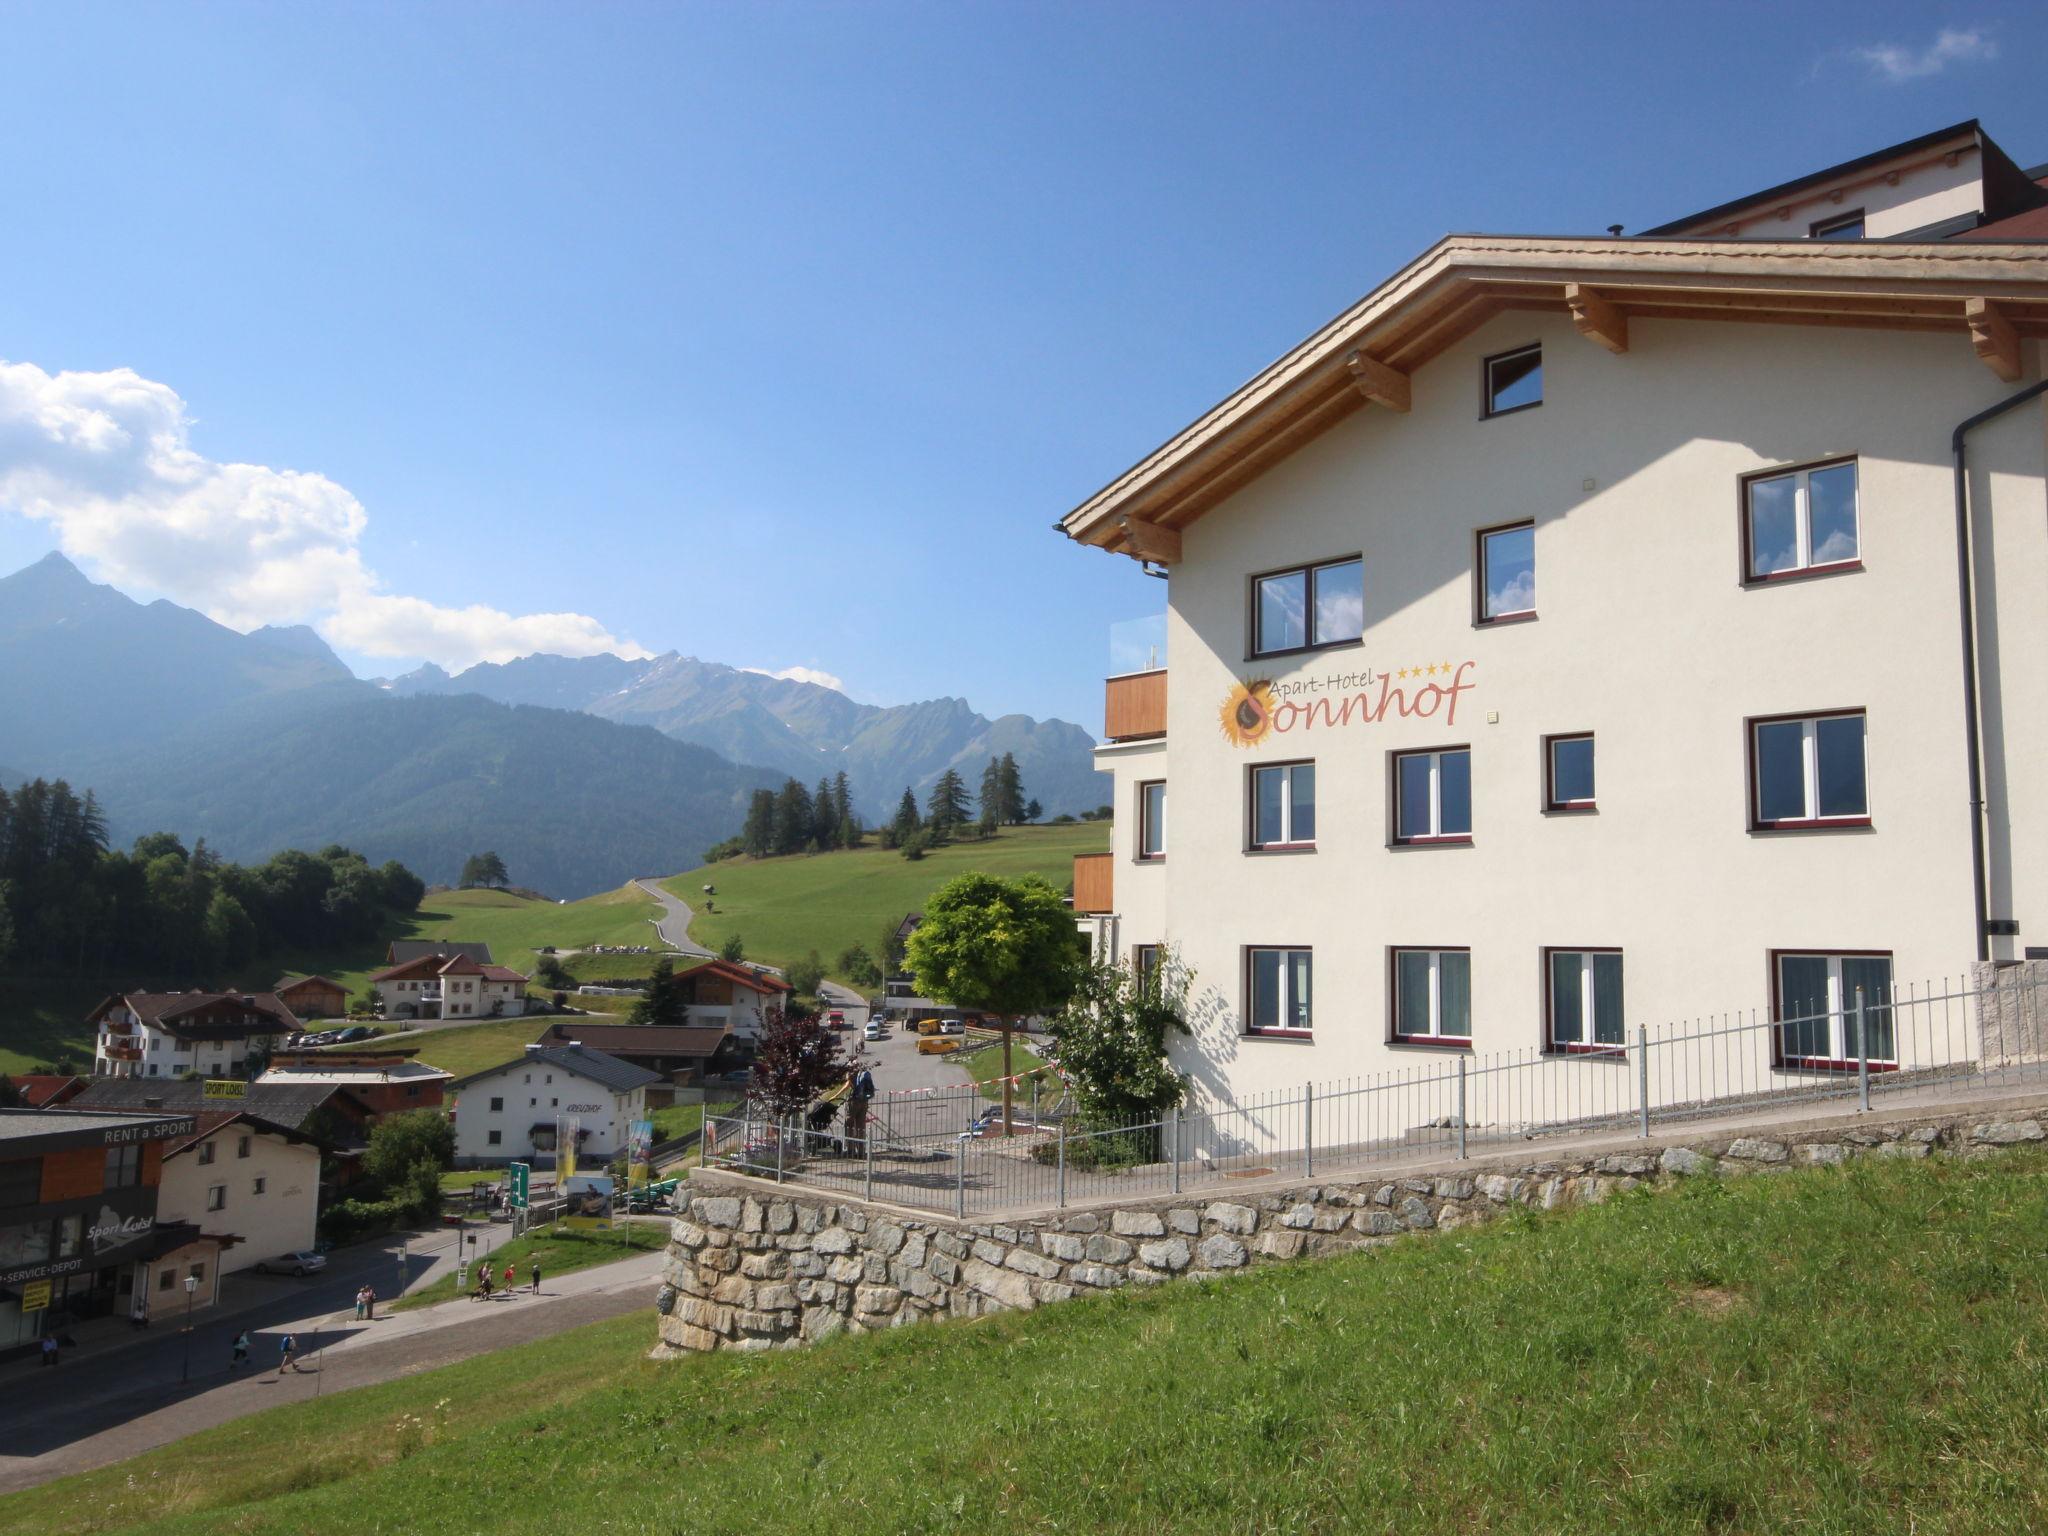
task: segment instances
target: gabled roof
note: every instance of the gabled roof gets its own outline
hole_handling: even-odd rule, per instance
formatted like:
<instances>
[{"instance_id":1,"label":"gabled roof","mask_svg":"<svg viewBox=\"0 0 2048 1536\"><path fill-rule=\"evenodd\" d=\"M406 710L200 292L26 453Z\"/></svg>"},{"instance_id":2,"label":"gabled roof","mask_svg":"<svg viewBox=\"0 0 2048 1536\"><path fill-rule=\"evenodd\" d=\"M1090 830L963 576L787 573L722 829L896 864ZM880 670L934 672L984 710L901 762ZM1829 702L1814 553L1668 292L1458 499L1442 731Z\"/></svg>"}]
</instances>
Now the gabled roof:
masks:
<instances>
[{"instance_id":1,"label":"gabled roof","mask_svg":"<svg viewBox=\"0 0 2048 1536\"><path fill-rule=\"evenodd\" d=\"M1141 559L1177 559L1180 530L1343 418L1372 404L1399 412L1407 409L1410 375L1500 313L1516 310L1568 314L1590 342L1625 352L1629 318L1771 321L1945 333L1976 349L2007 379L2019 370L1997 338L2048 336L2048 249L2022 244L1583 238L1458 235L1445 238L1062 518L1057 526L1071 538Z\"/></svg>"},{"instance_id":2,"label":"gabled roof","mask_svg":"<svg viewBox=\"0 0 2048 1536\"><path fill-rule=\"evenodd\" d=\"M117 1006L133 1011L144 1024L183 1039L202 1040L243 1038L297 1030L300 1020L275 993L212 992L195 990L163 993L136 992L116 994L102 1000L87 1016L88 1023L97 1023ZM224 1006L238 1014L252 1013L258 1016L256 1023L205 1020L198 1016L215 1006Z\"/></svg>"},{"instance_id":3,"label":"gabled roof","mask_svg":"<svg viewBox=\"0 0 2048 1536\"><path fill-rule=\"evenodd\" d=\"M91 1080L83 1076L60 1074L16 1074L10 1080L25 1107L38 1108L65 1102L81 1093Z\"/></svg>"},{"instance_id":4,"label":"gabled roof","mask_svg":"<svg viewBox=\"0 0 2048 1536\"><path fill-rule=\"evenodd\" d=\"M715 1054L730 1032L724 1023L699 1025L601 1025L578 1021L556 1021L545 1038L552 1044L566 1044L575 1040L593 1049L625 1058L640 1056L683 1056L709 1058Z\"/></svg>"},{"instance_id":5,"label":"gabled roof","mask_svg":"<svg viewBox=\"0 0 2048 1536\"><path fill-rule=\"evenodd\" d=\"M537 1049L531 1048L522 1056L446 1084L449 1089L457 1089L504 1073L543 1065L588 1079L614 1093L622 1093L663 1080L662 1075L585 1046L550 1046Z\"/></svg>"},{"instance_id":6,"label":"gabled roof","mask_svg":"<svg viewBox=\"0 0 2048 1536\"><path fill-rule=\"evenodd\" d=\"M120 1112L194 1113L219 1108L219 1102L204 1099L202 1081L167 1078L98 1078L65 1107ZM277 1124L300 1128L311 1115L334 1099L342 1090L332 1083L290 1083L268 1084L260 1080L247 1086L241 1109Z\"/></svg>"},{"instance_id":7,"label":"gabled roof","mask_svg":"<svg viewBox=\"0 0 2048 1536\"><path fill-rule=\"evenodd\" d=\"M338 982L319 974L289 976L276 983L271 990L280 996L287 991L313 985L345 993L346 989Z\"/></svg>"},{"instance_id":8,"label":"gabled roof","mask_svg":"<svg viewBox=\"0 0 2048 1536\"><path fill-rule=\"evenodd\" d=\"M736 984L766 995L775 995L792 991L790 984L779 976L743 964L714 957L694 966L674 973L677 979L709 975L722 977Z\"/></svg>"},{"instance_id":9,"label":"gabled roof","mask_svg":"<svg viewBox=\"0 0 2048 1536\"><path fill-rule=\"evenodd\" d=\"M372 984L400 980L427 980L445 976L477 976L490 981L525 983L529 978L513 969L486 960L480 961L465 952L419 955L375 973L369 979Z\"/></svg>"},{"instance_id":10,"label":"gabled roof","mask_svg":"<svg viewBox=\"0 0 2048 1536\"><path fill-rule=\"evenodd\" d=\"M461 954L480 963L491 963L494 958L488 943L480 941L464 941L405 939L390 941L387 950L387 964L399 964L428 955L447 955Z\"/></svg>"},{"instance_id":11,"label":"gabled roof","mask_svg":"<svg viewBox=\"0 0 2048 1536\"><path fill-rule=\"evenodd\" d=\"M240 1123L255 1133L273 1135L293 1143L320 1148L324 1143L295 1128L269 1120L245 1110L209 1110L199 1112L197 1132L166 1145L165 1158L175 1157L196 1146L221 1130Z\"/></svg>"}]
</instances>

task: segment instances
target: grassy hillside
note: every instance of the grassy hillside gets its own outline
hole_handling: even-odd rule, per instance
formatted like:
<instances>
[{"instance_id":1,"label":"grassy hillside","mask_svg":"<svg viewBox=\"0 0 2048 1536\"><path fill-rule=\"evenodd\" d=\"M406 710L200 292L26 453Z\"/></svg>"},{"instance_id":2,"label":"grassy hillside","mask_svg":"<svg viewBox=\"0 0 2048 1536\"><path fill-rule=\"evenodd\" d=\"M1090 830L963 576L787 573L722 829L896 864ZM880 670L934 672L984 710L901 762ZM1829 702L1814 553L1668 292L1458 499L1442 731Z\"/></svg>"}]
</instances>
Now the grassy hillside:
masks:
<instances>
[{"instance_id":1,"label":"grassy hillside","mask_svg":"<svg viewBox=\"0 0 2048 1536\"><path fill-rule=\"evenodd\" d=\"M2048 1303L2041 1188L2048 1156L2036 1150L1992 1161L1870 1159L1844 1168L1715 1181L1402 1242L1381 1251L1070 1303L1030 1314L908 1328L805 1350L651 1363L646 1313L384 1385L262 1413L120 1465L0 1500L0 1533L146 1532L162 1536L477 1532L501 1526L505 1488L546 1484L547 1528L563 1532L750 1529L771 1509L778 1525L837 1526L850 1514L889 1532L1203 1532L1604 1533L1803 1532L1861 1536L2041 1530L2048 1522L2048 1459L2040 1456Z\"/></svg>"},{"instance_id":2,"label":"grassy hillside","mask_svg":"<svg viewBox=\"0 0 2048 1536\"><path fill-rule=\"evenodd\" d=\"M882 927L921 907L929 892L960 873L976 870L1007 877L1036 872L1064 891L1071 879L1073 855L1107 850L1108 826L1099 822L1008 829L991 842L965 842L934 850L920 861L905 860L900 853L874 848L815 855L727 861L662 882L698 911L689 931L696 941L716 950L733 932L741 935L749 959L785 966L815 948L829 969L845 947L857 942L874 954ZM716 885L716 913L705 913L701 887L708 882Z\"/></svg>"},{"instance_id":3,"label":"grassy hillside","mask_svg":"<svg viewBox=\"0 0 2048 1536\"><path fill-rule=\"evenodd\" d=\"M395 937L487 941L498 961L532 974L538 946L659 944L650 923L659 905L636 886L628 885L614 891L564 904L522 898L503 891L449 891L430 894L412 918L383 939L349 950L296 952L240 968L240 974L217 979L217 984L267 987L285 975L319 972L343 984L352 998L364 989L368 976L383 965L388 940ZM93 1040L80 1021L93 1005L114 990L149 983L148 977L32 980L0 979L0 1072L19 1072L51 1061L68 1049L87 1071L90 1067ZM605 962L608 971L628 962ZM463 1069L480 1070L489 1059Z\"/></svg>"}]
</instances>

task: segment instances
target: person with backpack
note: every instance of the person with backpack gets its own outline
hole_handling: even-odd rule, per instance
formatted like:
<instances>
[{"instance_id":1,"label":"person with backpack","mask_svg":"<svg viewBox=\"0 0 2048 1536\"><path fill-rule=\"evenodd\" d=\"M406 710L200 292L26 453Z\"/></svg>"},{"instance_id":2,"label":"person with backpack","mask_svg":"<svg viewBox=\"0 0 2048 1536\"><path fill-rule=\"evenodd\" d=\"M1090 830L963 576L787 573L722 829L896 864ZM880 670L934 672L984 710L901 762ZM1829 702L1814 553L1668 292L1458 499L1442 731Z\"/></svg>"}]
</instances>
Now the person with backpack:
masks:
<instances>
[{"instance_id":1,"label":"person with backpack","mask_svg":"<svg viewBox=\"0 0 2048 1536\"><path fill-rule=\"evenodd\" d=\"M240 1368L248 1363L250 1345L249 1334L245 1330L237 1334L232 1344L231 1363L231 1370Z\"/></svg>"},{"instance_id":2,"label":"person with backpack","mask_svg":"<svg viewBox=\"0 0 2048 1536\"><path fill-rule=\"evenodd\" d=\"M295 1359L299 1344L294 1333L287 1332L281 1339L278 1375L280 1379L288 1367L296 1374L300 1371Z\"/></svg>"}]
</instances>

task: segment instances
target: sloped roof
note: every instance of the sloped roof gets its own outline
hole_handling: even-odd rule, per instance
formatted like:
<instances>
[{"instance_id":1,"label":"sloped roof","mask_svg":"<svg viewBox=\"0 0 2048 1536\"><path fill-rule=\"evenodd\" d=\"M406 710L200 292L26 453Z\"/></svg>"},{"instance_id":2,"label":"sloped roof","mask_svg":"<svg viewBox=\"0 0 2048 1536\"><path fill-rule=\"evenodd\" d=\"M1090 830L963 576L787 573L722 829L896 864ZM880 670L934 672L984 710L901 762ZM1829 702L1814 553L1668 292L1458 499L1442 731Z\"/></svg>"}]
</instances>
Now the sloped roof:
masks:
<instances>
[{"instance_id":1,"label":"sloped roof","mask_svg":"<svg viewBox=\"0 0 2048 1536\"><path fill-rule=\"evenodd\" d=\"M57 1074L17 1074L9 1079L27 1108L40 1108L76 1095L91 1080L77 1075Z\"/></svg>"},{"instance_id":2,"label":"sloped roof","mask_svg":"<svg viewBox=\"0 0 2048 1536\"><path fill-rule=\"evenodd\" d=\"M1440 241L1066 515L1057 526L1072 539L1138 558L1173 543L1173 535L1333 425L1375 401L1380 409L1405 409L1409 376L1499 314L1512 310L1568 314L1589 339L1625 351L1627 318L1775 321L1947 333L1963 348L1974 344L1970 307L1990 302L2017 336L2048 336L2048 250L2022 243L1610 238L1453 235Z\"/></svg>"},{"instance_id":3,"label":"sloped roof","mask_svg":"<svg viewBox=\"0 0 2048 1536\"><path fill-rule=\"evenodd\" d=\"M342 984L324 976L317 974L288 976L274 984L272 992L281 996L287 991L311 985L317 985L337 991L346 992Z\"/></svg>"},{"instance_id":4,"label":"sloped roof","mask_svg":"<svg viewBox=\"0 0 2048 1536\"><path fill-rule=\"evenodd\" d=\"M779 976L742 964L715 957L687 969L674 972L677 979L709 975L719 976L763 994L772 995L793 991L790 984Z\"/></svg>"},{"instance_id":5,"label":"sloped roof","mask_svg":"<svg viewBox=\"0 0 2048 1536\"><path fill-rule=\"evenodd\" d=\"M488 943L480 941L429 940L406 939L390 941L387 951L387 964L397 964L430 955L446 956L460 954L480 963L491 963L494 958Z\"/></svg>"},{"instance_id":6,"label":"sloped roof","mask_svg":"<svg viewBox=\"0 0 2048 1536\"><path fill-rule=\"evenodd\" d=\"M208 1110L200 1112L197 1131L192 1135L168 1144L164 1154L167 1158L177 1156L194 1147L222 1129L240 1123L255 1133L274 1135L294 1143L317 1147L324 1145L319 1140L295 1128L269 1120L244 1110Z\"/></svg>"},{"instance_id":7,"label":"sloped roof","mask_svg":"<svg viewBox=\"0 0 2048 1536\"><path fill-rule=\"evenodd\" d=\"M118 1005L133 1011L144 1024L183 1039L234 1039L297 1030L300 1021L287 1004L272 992L245 993L194 990L168 993L134 992L111 995L89 1012L87 1022L96 1023ZM221 1003L261 1015L257 1023L202 1021L192 1016Z\"/></svg>"},{"instance_id":8,"label":"sloped roof","mask_svg":"<svg viewBox=\"0 0 2048 1536\"><path fill-rule=\"evenodd\" d=\"M576 1040L593 1049L623 1056L690 1056L707 1058L713 1056L730 1031L726 1025L596 1025L575 1021L557 1021L545 1037L552 1043L566 1044Z\"/></svg>"},{"instance_id":9,"label":"sloped roof","mask_svg":"<svg viewBox=\"0 0 2048 1536\"><path fill-rule=\"evenodd\" d=\"M122 1112L194 1113L219 1108L219 1101L204 1100L203 1083L197 1080L145 1078L99 1078L65 1107ZM342 1091L333 1083L268 1084L259 1080L247 1086L241 1109L277 1124L297 1128Z\"/></svg>"},{"instance_id":10,"label":"sloped roof","mask_svg":"<svg viewBox=\"0 0 2048 1536\"><path fill-rule=\"evenodd\" d=\"M546 1065L590 1080L614 1093L622 1093L663 1080L662 1075L587 1046L547 1046L537 1050L530 1049L520 1057L453 1081L445 1086L455 1089L511 1071Z\"/></svg>"}]
</instances>

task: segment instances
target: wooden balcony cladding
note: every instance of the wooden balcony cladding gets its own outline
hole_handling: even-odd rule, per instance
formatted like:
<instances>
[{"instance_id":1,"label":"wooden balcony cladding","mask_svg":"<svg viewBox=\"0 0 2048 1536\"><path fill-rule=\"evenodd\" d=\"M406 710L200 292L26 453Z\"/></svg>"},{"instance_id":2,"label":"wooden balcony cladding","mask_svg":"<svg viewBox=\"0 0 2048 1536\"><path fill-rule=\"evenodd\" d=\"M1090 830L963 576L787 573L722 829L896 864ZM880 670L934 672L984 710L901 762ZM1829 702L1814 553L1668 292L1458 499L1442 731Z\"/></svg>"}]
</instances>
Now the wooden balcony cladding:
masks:
<instances>
[{"instance_id":1,"label":"wooden balcony cladding","mask_svg":"<svg viewBox=\"0 0 2048 1536\"><path fill-rule=\"evenodd\" d=\"M1105 914L1113 911L1113 854L1105 853L1074 855L1073 872L1073 910L1077 913Z\"/></svg>"},{"instance_id":2,"label":"wooden balcony cladding","mask_svg":"<svg viewBox=\"0 0 2048 1536\"><path fill-rule=\"evenodd\" d=\"M1105 732L1107 740L1116 742L1164 737L1167 726L1167 670L1159 669L1109 678L1106 683Z\"/></svg>"}]
</instances>

